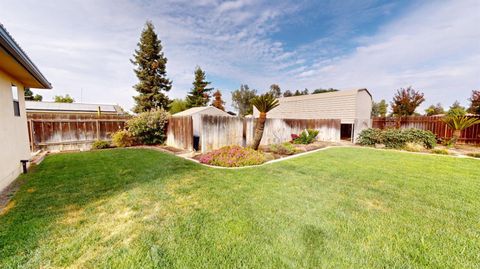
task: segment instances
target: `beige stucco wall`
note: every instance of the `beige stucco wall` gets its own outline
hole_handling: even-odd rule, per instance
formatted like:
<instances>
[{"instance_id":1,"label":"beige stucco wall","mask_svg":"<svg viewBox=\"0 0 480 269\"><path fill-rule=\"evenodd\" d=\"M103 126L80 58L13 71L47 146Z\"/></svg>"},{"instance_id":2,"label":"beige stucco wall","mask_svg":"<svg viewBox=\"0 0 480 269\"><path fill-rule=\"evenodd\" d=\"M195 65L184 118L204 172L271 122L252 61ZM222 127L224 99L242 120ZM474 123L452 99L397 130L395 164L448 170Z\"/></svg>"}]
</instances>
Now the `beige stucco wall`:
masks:
<instances>
[{"instance_id":1,"label":"beige stucco wall","mask_svg":"<svg viewBox=\"0 0 480 269\"><path fill-rule=\"evenodd\" d=\"M12 182L22 171L20 160L30 158L29 142L24 97L24 87L1 70L0 71L0 156L0 191ZM14 116L13 103L11 88L12 83L16 85L18 89L18 95L20 107L20 117Z\"/></svg>"}]
</instances>

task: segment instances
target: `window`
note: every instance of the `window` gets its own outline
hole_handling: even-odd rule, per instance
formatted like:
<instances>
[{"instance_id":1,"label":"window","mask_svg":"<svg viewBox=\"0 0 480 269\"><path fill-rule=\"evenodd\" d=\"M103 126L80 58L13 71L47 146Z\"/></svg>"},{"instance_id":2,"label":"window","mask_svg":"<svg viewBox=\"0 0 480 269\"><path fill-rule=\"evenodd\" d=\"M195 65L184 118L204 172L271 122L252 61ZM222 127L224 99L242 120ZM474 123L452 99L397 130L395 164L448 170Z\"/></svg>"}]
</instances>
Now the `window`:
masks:
<instances>
[{"instance_id":1,"label":"window","mask_svg":"<svg viewBox=\"0 0 480 269\"><path fill-rule=\"evenodd\" d=\"M20 108L19 103L18 90L17 86L14 85L13 84L11 88L12 92L13 101L14 115L16 116L20 116Z\"/></svg>"}]
</instances>

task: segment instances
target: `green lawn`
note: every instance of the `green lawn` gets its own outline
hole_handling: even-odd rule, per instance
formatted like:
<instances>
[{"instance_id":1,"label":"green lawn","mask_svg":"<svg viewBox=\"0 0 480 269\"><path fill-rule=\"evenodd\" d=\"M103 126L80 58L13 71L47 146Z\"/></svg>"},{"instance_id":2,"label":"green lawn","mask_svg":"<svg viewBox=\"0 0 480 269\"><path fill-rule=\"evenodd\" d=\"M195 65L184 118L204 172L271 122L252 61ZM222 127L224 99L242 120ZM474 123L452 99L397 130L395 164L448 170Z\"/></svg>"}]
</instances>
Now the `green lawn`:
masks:
<instances>
[{"instance_id":1,"label":"green lawn","mask_svg":"<svg viewBox=\"0 0 480 269\"><path fill-rule=\"evenodd\" d=\"M120 149L49 156L35 171L25 176L27 182L15 196L9 211L0 216L0 268L43 268L54 267L91 268L149 268L153 267L200 268L367 268L403 268L420 267L443 268L478 268L480 261L480 164L478 160L422 155L358 148L334 148L293 159L259 167L236 170L211 169L158 151L135 149Z\"/></svg>"}]
</instances>

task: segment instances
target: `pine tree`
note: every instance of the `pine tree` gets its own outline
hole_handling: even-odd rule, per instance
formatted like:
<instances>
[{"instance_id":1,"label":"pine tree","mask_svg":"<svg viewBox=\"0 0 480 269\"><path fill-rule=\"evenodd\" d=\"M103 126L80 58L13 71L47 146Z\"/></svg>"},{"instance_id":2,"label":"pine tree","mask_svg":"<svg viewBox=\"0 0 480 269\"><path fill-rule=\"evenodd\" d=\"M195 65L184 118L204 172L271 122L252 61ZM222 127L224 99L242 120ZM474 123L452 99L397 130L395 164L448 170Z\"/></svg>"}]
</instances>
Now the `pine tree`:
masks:
<instances>
[{"instance_id":1,"label":"pine tree","mask_svg":"<svg viewBox=\"0 0 480 269\"><path fill-rule=\"evenodd\" d=\"M205 72L198 66L195 70L195 78L193 83L193 87L186 98L188 108L194 107L205 106L209 103L210 97L209 92L213 90L213 88L207 88L207 86L212 83L207 81L206 80Z\"/></svg>"},{"instance_id":2,"label":"pine tree","mask_svg":"<svg viewBox=\"0 0 480 269\"><path fill-rule=\"evenodd\" d=\"M148 111L152 109L159 108L168 109L169 101L168 96L166 96L166 92L170 91L172 83L166 76L166 68L167 58L163 55L161 42L154 30L153 24L148 20L141 34L140 40L133 56L134 58L131 62L135 65L136 69L134 71L140 81L134 87L139 94L133 97L136 103L133 111L137 113Z\"/></svg>"},{"instance_id":3,"label":"pine tree","mask_svg":"<svg viewBox=\"0 0 480 269\"><path fill-rule=\"evenodd\" d=\"M213 99L212 106L213 106L223 111L225 111L224 105L225 103L222 99L222 95L220 91L218 89L213 95L214 97L214 101Z\"/></svg>"}]
</instances>

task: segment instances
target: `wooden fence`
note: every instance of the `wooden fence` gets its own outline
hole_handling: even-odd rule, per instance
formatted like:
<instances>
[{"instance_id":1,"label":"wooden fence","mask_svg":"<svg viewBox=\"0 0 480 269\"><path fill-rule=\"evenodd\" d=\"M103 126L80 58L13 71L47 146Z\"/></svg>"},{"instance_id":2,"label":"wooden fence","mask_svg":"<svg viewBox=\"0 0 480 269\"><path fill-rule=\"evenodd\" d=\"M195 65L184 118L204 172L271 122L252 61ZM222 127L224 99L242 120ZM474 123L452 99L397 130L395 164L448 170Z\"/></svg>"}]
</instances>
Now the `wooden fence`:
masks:
<instances>
[{"instance_id":1,"label":"wooden fence","mask_svg":"<svg viewBox=\"0 0 480 269\"><path fill-rule=\"evenodd\" d=\"M323 141L340 141L340 131L341 123L340 119L267 119L265 125L264 133L261 141L261 145L264 145L282 143L291 140L291 134L299 134L304 130L308 128L311 129L315 129L319 131L317 138ZM246 144L253 144L253 139L256 119L249 118L251 119L246 119Z\"/></svg>"},{"instance_id":2,"label":"wooden fence","mask_svg":"<svg viewBox=\"0 0 480 269\"><path fill-rule=\"evenodd\" d=\"M428 130L434 133L438 138L445 139L451 138L452 134L452 130L442 121L442 117L434 116L415 116L411 117L387 117L373 118L373 122L372 127L381 129L388 128L400 128L404 129L409 128L415 128L424 130ZM480 144L480 124L477 124L468 128L463 131L461 136L459 139L459 143L472 144ZM477 118L480 116L476 116Z\"/></svg>"},{"instance_id":3,"label":"wooden fence","mask_svg":"<svg viewBox=\"0 0 480 269\"><path fill-rule=\"evenodd\" d=\"M186 116L184 117L171 117L168 122L167 131L167 135L166 144L172 147L190 150L193 150L193 122L191 116Z\"/></svg>"},{"instance_id":4,"label":"wooden fence","mask_svg":"<svg viewBox=\"0 0 480 269\"><path fill-rule=\"evenodd\" d=\"M244 145L243 128L243 119L236 117L221 116L201 115L200 134L200 148L202 152L206 152L226 146L233 145Z\"/></svg>"},{"instance_id":5,"label":"wooden fence","mask_svg":"<svg viewBox=\"0 0 480 269\"><path fill-rule=\"evenodd\" d=\"M123 129L129 117L117 115L103 115L99 116L84 114L56 114L34 113L27 113L27 117L30 145L31 150L34 151L41 149L46 150L69 150L90 149L92 143L97 140L111 140L111 134L118 130Z\"/></svg>"}]
</instances>

